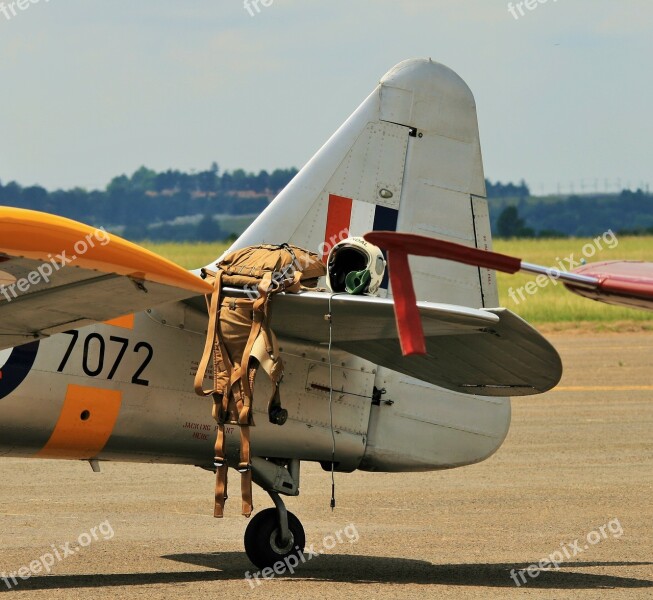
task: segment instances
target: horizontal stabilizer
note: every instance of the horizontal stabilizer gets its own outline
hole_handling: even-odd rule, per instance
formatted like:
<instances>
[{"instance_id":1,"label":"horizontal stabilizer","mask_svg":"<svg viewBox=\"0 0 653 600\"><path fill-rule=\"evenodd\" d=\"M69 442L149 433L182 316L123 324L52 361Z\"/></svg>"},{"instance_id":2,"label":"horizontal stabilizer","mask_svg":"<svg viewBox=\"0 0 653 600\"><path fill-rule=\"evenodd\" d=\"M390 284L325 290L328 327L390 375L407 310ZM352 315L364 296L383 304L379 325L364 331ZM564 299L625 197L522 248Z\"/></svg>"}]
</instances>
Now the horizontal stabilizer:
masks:
<instances>
[{"instance_id":1,"label":"horizontal stabilizer","mask_svg":"<svg viewBox=\"0 0 653 600\"><path fill-rule=\"evenodd\" d=\"M562 365L558 353L545 338L518 316L506 309L475 309L462 306L422 302L416 303L424 331L427 354L423 355L402 356L392 300L365 296L333 295L323 292L305 292L300 294L278 294L272 301L272 328L277 336L325 346L331 337L333 346L376 364L432 384L461 393L489 396L517 396L541 393L553 388L561 379ZM244 295L242 290L228 289L224 292L230 296ZM329 314L332 322L331 332L329 326Z\"/></svg>"},{"instance_id":2,"label":"horizontal stabilizer","mask_svg":"<svg viewBox=\"0 0 653 600\"><path fill-rule=\"evenodd\" d=\"M108 233L71 220L39 212L0 206L0 349L16 346L69 329L104 321L161 304L211 292L211 286L183 268L143 248Z\"/></svg>"},{"instance_id":3,"label":"horizontal stabilizer","mask_svg":"<svg viewBox=\"0 0 653 600\"><path fill-rule=\"evenodd\" d=\"M301 294L285 294L274 298L272 313L272 327L278 335L319 343L329 342L329 322L326 317L330 312L333 325L331 331L333 342L377 341L397 338L397 333L393 300L344 294L334 295L322 292L306 292ZM461 306L420 302L418 308L426 335L430 336L455 335L474 333L497 324L499 320L497 316L485 311Z\"/></svg>"},{"instance_id":4,"label":"horizontal stabilizer","mask_svg":"<svg viewBox=\"0 0 653 600\"><path fill-rule=\"evenodd\" d=\"M338 343L338 347L385 367L426 382L457 392L487 396L522 396L542 393L551 389L557 385L562 375L562 364L558 353L548 341L522 319L507 309L498 308L482 310L500 318L497 324L479 331L474 335L453 334L438 336L432 336L425 332L426 355L403 356L398 337L388 340Z\"/></svg>"}]
</instances>

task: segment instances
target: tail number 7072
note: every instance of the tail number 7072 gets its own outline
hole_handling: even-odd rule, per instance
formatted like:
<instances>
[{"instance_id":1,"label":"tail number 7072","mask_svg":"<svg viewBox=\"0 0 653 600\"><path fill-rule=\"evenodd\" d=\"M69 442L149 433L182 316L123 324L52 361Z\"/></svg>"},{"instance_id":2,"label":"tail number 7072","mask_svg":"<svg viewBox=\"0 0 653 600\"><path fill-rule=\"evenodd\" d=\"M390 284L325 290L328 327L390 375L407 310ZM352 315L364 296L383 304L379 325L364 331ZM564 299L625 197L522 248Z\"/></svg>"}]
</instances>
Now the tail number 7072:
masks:
<instances>
[{"instance_id":1,"label":"tail number 7072","mask_svg":"<svg viewBox=\"0 0 653 600\"><path fill-rule=\"evenodd\" d=\"M82 368L85 374L90 377L99 377L105 370L105 359L107 344L105 337L98 333L89 333L84 340L83 347ZM140 378L153 358L154 350L149 343L140 341L136 343L132 351L137 354L144 354L143 361L134 373L131 379L131 384L149 386L149 380ZM130 340L117 336L109 336L109 343L117 344L119 348L118 354L109 369L106 378L112 380L129 348ZM58 368L58 372L63 372L79 340L79 331L75 330L63 332L72 336L70 343Z\"/></svg>"}]
</instances>

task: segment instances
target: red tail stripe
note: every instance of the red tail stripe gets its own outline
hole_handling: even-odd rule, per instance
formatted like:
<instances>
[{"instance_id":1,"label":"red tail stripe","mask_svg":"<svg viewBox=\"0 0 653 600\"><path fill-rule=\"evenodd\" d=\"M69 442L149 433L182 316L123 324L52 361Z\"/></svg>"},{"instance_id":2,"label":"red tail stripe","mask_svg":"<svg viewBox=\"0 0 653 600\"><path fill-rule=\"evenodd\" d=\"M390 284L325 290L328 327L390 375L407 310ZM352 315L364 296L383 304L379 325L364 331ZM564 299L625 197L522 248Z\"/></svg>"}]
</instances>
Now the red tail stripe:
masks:
<instances>
[{"instance_id":1,"label":"red tail stripe","mask_svg":"<svg viewBox=\"0 0 653 600\"><path fill-rule=\"evenodd\" d=\"M342 239L348 237L351 220L353 201L352 199L335 195L329 195L329 201L324 244L324 250L322 259L325 263L330 249Z\"/></svg>"}]
</instances>

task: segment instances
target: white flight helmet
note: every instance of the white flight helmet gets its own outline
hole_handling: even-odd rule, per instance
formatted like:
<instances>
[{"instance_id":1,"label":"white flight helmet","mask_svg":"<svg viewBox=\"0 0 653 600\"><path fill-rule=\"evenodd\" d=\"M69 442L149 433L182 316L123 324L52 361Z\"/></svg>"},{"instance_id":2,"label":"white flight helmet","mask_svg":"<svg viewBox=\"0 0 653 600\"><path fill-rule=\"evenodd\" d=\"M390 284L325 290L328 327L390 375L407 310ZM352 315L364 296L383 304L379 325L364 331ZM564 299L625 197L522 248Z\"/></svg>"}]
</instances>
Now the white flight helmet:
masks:
<instances>
[{"instance_id":1,"label":"white flight helmet","mask_svg":"<svg viewBox=\"0 0 653 600\"><path fill-rule=\"evenodd\" d=\"M386 262L380 249L376 246L371 244L361 237L351 237L340 242L333 247L329 254L327 264L327 286L334 292L346 292L350 294L367 295L377 295L385 274Z\"/></svg>"}]
</instances>

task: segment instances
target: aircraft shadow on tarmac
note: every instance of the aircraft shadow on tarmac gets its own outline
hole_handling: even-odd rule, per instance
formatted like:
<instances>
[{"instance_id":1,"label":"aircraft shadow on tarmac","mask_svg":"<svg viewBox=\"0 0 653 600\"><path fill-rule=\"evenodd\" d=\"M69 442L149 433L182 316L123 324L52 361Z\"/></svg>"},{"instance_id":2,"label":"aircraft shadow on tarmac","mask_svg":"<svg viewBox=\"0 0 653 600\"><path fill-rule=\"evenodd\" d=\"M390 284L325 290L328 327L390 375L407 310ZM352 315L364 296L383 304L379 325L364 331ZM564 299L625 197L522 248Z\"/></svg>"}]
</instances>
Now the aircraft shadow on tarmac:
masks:
<instances>
[{"instance_id":1,"label":"aircraft shadow on tarmac","mask_svg":"<svg viewBox=\"0 0 653 600\"><path fill-rule=\"evenodd\" d=\"M351 583L410 584L511 588L516 586L510 576L511 569L526 569L529 564L454 564L440 565L418 560L387 557L341 555L321 555L297 568L292 578ZM244 579L245 572L257 572L244 553L219 552L215 553L165 555L161 558L208 569L199 571L137 573L54 575L43 577L34 577L18 583L17 590L92 588L221 581ZM566 564L561 571L544 571L535 579L528 577L524 587L538 589L608 589L653 587L653 581L626 577L575 572L570 569L648 566L653 562L575 562ZM271 584L261 579L262 586ZM8 591L4 586L0 586L3 591Z\"/></svg>"}]
</instances>

